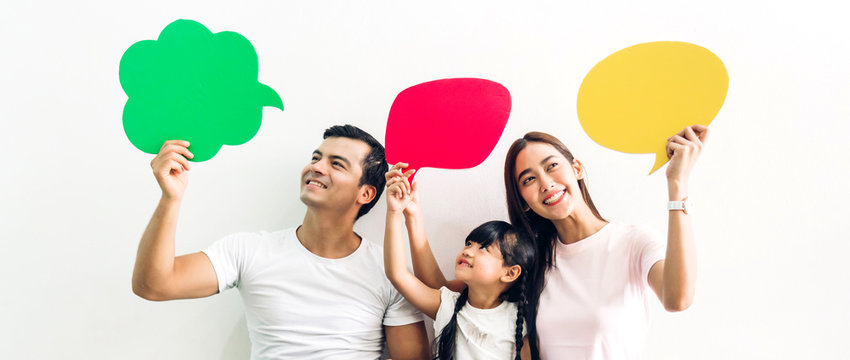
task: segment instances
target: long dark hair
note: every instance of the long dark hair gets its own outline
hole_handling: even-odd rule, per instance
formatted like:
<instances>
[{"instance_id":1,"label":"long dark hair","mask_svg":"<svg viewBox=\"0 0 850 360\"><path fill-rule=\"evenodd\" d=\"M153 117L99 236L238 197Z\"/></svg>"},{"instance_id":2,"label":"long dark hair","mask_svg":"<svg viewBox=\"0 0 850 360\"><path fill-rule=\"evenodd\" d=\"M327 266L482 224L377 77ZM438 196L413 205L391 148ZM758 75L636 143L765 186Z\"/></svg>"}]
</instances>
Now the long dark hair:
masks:
<instances>
[{"instance_id":1,"label":"long dark hair","mask_svg":"<svg viewBox=\"0 0 850 360\"><path fill-rule=\"evenodd\" d=\"M520 275L514 282L500 297L502 301L510 301L517 303L516 336L516 360L520 360L520 355L523 344L523 323L528 321L529 305L527 293L528 283L536 260L535 251L532 240L525 232L503 221L489 221L475 228L467 237L465 242L473 242L484 248L495 244L499 247L505 266L519 265L522 269ZM452 317L437 338L437 358L443 360L454 359L455 343L457 331L457 314L468 301L468 288L465 288L457 299ZM537 353L536 344L531 346L533 353Z\"/></svg>"},{"instance_id":2,"label":"long dark hair","mask_svg":"<svg viewBox=\"0 0 850 360\"><path fill-rule=\"evenodd\" d=\"M545 274L554 264L554 245L558 238L557 230L552 222L529 209L528 205L522 198L516 173L516 160L520 152L531 142L549 144L557 150L573 165L574 157L568 148L559 140L553 136L542 132L530 132L513 142L506 156L504 171L504 178L506 189L507 206L510 220L513 225L531 234L536 245L537 255L537 262L531 275L529 307L532 311L528 315L528 336L533 358L538 358L537 348L536 315L539 296L544 286ZM578 185L583 198L594 215L601 220L604 220L592 201L585 179L578 179Z\"/></svg>"}]
</instances>

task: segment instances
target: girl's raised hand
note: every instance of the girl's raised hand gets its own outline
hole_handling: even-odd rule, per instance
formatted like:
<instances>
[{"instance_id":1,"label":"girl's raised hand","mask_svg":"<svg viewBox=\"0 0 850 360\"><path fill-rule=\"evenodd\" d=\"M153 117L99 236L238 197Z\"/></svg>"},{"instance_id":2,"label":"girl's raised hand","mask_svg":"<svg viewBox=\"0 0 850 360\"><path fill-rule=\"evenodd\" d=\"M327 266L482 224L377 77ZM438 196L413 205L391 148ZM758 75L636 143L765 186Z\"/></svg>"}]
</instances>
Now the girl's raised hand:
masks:
<instances>
[{"instance_id":1,"label":"girl's raised hand","mask_svg":"<svg viewBox=\"0 0 850 360\"><path fill-rule=\"evenodd\" d=\"M387 197L388 211L400 211L404 210L412 200L412 190L409 182L409 178L416 170L401 171L409 165L401 162L396 164L385 174L387 190Z\"/></svg>"},{"instance_id":2,"label":"girl's raised hand","mask_svg":"<svg viewBox=\"0 0 850 360\"><path fill-rule=\"evenodd\" d=\"M668 158L671 159L666 171L667 181L683 184L687 181L690 172L700 155L708 135L708 127L703 125L693 125L686 128L669 138L666 149Z\"/></svg>"}]
</instances>

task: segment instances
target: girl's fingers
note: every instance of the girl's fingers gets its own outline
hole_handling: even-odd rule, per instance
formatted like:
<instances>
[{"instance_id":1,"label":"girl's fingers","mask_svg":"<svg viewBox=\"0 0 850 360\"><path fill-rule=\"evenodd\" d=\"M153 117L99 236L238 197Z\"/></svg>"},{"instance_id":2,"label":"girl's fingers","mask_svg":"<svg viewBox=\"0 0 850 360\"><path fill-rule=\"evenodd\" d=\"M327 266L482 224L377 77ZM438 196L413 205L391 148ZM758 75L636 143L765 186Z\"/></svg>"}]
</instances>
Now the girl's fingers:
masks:
<instances>
[{"instance_id":1,"label":"girl's fingers","mask_svg":"<svg viewBox=\"0 0 850 360\"><path fill-rule=\"evenodd\" d=\"M398 183L402 178L398 176L395 176L388 179L386 187L388 188Z\"/></svg>"},{"instance_id":2,"label":"girl's fingers","mask_svg":"<svg viewBox=\"0 0 850 360\"><path fill-rule=\"evenodd\" d=\"M405 177L399 181L400 185L401 186L402 186L405 192L405 194L410 194L410 185L407 179L409 178Z\"/></svg>"},{"instance_id":3,"label":"girl's fingers","mask_svg":"<svg viewBox=\"0 0 850 360\"><path fill-rule=\"evenodd\" d=\"M388 187L387 191L389 195L401 198L403 195L401 191L400 186L396 183L389 187Z\"/></svg>"},{"instance_id":4,"label":"girl's fingers","mask_svg":"<svg viewBox=\"0 0 850 360\"><path fill-rule=\"evenodd\" d=\"M395 165L394 167L390 169L386 174L385 172L385 177L388 181L391 177L398 176L403 176L403 172L398 167L397 169Z\"/></svg>"}]
</instances>

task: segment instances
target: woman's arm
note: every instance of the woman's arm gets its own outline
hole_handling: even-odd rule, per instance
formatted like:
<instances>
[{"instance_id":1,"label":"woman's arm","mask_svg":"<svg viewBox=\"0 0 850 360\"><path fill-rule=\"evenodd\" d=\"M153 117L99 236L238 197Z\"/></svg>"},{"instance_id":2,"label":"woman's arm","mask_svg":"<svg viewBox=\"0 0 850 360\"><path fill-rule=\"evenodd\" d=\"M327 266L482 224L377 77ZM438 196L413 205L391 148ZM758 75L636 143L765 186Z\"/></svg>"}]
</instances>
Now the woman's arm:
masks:
<instances>
[{"instance_id":1,"label":"woman's arm","mask_svg":"<svg viewBox=\"0 0 850 360\"><path fill-rule=\"evenodd\" d=\"M692 303L694 298L697 266L696 251L693 231L690 215L680 210L669 210L668 235L666 258L653 265L649 273L649 282L667 311L681 311L687 309ZM701 152L708 134L708 127L700 125L695 125L685 129L668 139L667 152L670 162L666 171L668 182L668 195L670 201L682 201L688 196L687 189L688 177Z\"/></svg>"},{"instance_id":2,"label":"woman's arm","mask_svg":"<svg viewBox=\"0 0 850 360\"><path fill-rule=\"evenodd\" d=\"M407 267L402 240L402 232L403 210L411 200L410 189L406 178L413 172L409 171L401 176L390 176L388 171L387 204L387 213L384 244L384 263L386 276L403 297L421 311L433 319L435 317L441 301L440 291L426 285L410 272Z\"/></svg>"}]
</instances>

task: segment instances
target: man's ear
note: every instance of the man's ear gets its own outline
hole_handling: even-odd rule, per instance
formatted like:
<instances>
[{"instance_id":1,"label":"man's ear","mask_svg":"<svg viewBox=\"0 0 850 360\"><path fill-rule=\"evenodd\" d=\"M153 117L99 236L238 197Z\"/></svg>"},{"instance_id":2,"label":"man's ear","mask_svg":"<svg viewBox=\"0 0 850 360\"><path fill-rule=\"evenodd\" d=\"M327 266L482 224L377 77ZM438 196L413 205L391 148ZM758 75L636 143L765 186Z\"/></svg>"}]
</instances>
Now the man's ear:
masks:
<instances>
[{"instance_id":1,"label":"man's ear","mask_svg":"<svg viewBox=\"0 0 850 360\"><path fill-rule=\"evenodd\" d=\"M360 192L357 199L357 204L364 205L370 203L374 199L377 194L377 190L375 186L366 184L365 184L360 187Z\"/></svg>"},{"instance_id":2,"label":"man's ear","mask_svg":"<svg viewBox=\"0 0 850 360\"><path fill-rule=\"evenodd\" d=\"M522 273L522 268L518 265L512 265L514 266L507 267L504 272L500 279L503 283L511 283L517 279Z\"/></svg>"}]
</instances>

